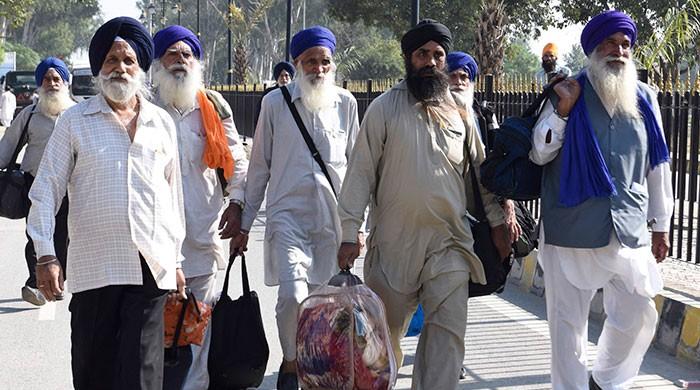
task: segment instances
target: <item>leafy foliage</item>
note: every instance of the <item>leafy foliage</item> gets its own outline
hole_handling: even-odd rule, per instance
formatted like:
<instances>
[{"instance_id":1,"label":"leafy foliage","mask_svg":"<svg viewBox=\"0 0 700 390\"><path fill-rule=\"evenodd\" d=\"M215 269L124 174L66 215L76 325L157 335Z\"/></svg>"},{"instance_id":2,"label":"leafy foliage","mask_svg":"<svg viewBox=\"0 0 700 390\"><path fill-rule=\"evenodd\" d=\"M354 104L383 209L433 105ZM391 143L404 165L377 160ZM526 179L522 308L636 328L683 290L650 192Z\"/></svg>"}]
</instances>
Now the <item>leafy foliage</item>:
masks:
<instances>
[{"instance_id":1,"label":"leafy foliage","mask_svg":"<svg viewBox=\"0 0 700 390\"><path fill-rule=\"evenodd\" d=\"M7 42L5 49L8 52L16 52L16 66L17 70L34 70L37 65L41 59L40 55L30 48L27 47L18 43Z\"/></svg>"},{"instance_id":2,"label":"leafy foliage","mask_svg":"<svg viewBox=\"0 0 700 390\"><path fill-rule=\"evenodd\" d=\"M522 39L512 42L505 51L504 70L504 74L534 75L538 69L540 65L538 56L531 51L526 41Z\"/></svg>"},{"instance_id":3,"label":"leafy foliage","mask_svg":"<svg viewBox=\"0 0 700 390\"><path fill-rule=\"evenodd\" d=\"M581 70L587 65L587 58L580 44L576 43L572 48L571 51L562 58L566 65L571 71L573 76Z\"/></svg>"},{"instance_id":4,"label":"leafy foliage","mask_svg":"<svg viewBox=\"0 0 700 390\"><path fill-rule=\"evenodd\" d=\"M503 1L501 0L485 0L482 4L477 28L475 58L480 67L481 74L492 74L496 75L503 73L503 63L507 44L506 39L506 30L507 18Z\"/></svg>"}]
</instances>

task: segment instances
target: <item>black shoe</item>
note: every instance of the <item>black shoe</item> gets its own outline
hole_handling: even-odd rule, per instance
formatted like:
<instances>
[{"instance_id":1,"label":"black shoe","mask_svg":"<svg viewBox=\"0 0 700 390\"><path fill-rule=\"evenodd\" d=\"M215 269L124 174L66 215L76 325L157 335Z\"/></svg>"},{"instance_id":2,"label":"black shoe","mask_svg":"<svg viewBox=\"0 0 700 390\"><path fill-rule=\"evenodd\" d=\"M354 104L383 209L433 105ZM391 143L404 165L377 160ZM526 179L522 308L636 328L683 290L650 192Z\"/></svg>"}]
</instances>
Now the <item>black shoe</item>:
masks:
<instances>
[{"instance_id":1,"label":"black shoe","mask_svg":"<svg viewBox=\"0 0 700 390\"><path fill-rule=\"evenodd\" d=\"M602 390L602 389L595 381L592 375L591 375L589 379L589 389L592 390Z\"/></svg>"},{"instance_id":2,"label":"black shoe","mask_svg":"<svg viewBox=\"0 0 700 390\"><path fill-rule=\"evenodd\" d=\"M277 384L276 383L277 390L298 390L298 379L296 373L286 373L282 372L282 365L281 365L278 373Z\"/></svg>"},{"instance_id":3,"label":"black shoe","mask_svg":"<svg viewBox=\"0 0 700 390\"><path fill-rule=\"evenodd\" d=\"M459 379L462 380L467 378L467 368L464 366L462 366L460 370Z\"/></svg>"}]
</instances>

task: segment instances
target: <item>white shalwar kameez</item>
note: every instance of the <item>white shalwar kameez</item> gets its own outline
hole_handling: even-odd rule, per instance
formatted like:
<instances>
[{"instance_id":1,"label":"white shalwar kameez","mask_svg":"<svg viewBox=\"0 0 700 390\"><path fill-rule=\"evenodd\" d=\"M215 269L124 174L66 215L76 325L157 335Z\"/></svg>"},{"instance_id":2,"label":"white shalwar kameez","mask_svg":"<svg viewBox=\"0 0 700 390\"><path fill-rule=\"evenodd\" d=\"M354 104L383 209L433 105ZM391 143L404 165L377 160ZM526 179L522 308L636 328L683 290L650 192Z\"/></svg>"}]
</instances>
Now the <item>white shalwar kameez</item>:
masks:
<instances>
[{"instance_id":1,"label":"white shalwar kameez","mask_svg":"<svg viewBox=\"0 0 700 390\"><path fill-rule=\"evenodd\" d=\"M562 247L548 244L542 228L538 261L544 272L547 312L552 344L551 375L553 390L588 390L587 356L588 316L591 301L597 289L603 288L605 312L607 316L598 344L598 352L592 374L595 381L604 390L626 389L632 384L655 332L658 315L652 298L663 289L663 282L650 247L628 248L621 245L614 231L607 246L595 249ZM652 231L668 232L673 210L673 196L669 163L663 163L647 173L647 189L649 198L648 220L656 220ZM551 103L547 103L533 132L533 148L529 156L536 164L544 164L556 158L563 143L566 122L555 114ZM550 128L552 132L550 143L545 142Z\"/></svg>"},{"instance_id":2,"label":"white shalwar kameez","mask_svg":"<svg viewBox=\"0 0 700 390\"><path fill-rule=\"evenodd\" d=\"M194 106L181 112L177 109L160 101L159 105L169 113L176 125L181 166L186 232L182 247L184 260L182 265L187 285L198 300L211 305L215 299L216 270L225 268L224 247L218 233L218 226L225 204L222 188L215 169L207 167L203 160L203 156L206 139L206 131L203 126L198 99ZM248 162L232 116L222 120L228 144L235 163L233 176L228 180L226 190L230 199L244 201L244 186ZM202 346L192 345L193 359L183 390L193 390L207 388L209 384L207 366L209 343L208 331ZM225 104L224 98L219 96L219 103Z\"/></svg>"},{"instance_id":3,"label":"white shalwar kameez","mask_svg":"<svg viewBox=\"0 0 700 390\"><path fill-rule=\"evenodd\" d=\"M328 281L338 270L336 256L340 241L340 225L337 214L337 202L330 185L308 148L280 90L276 89L264 97L254 139L245 193L245 207L242 218L242 229L249 230L266 195L266 223L264 249L265 283L269 286L279 285L276 310L279 333L284 359L290 362L296 358L296 329L299 304L315 287ZM328 170L335 189L339 192L345 173L348 159L358 133L357 102L348 91L336 87L332 106L313 113L301 102L301 92L294 81L288 86L292 99Z\"/></svg>"},{"instance_id":4,"label":"white shalwar kameez","mask_svg":"<svg viewBox=\"0 0 700 390\"><path fill-rule=\"evenodd\" d=\"M342 222L344 242L355 242L354 235L362 223L365 208L370 202L371 234L369 238L364 271L366 284L381 297L385 305L392 344L399 366L403 359L399 343L419 302L423 305L425 320L416 353L412 389L456 389L464 356L464 339L467 317L468 282L470 278L479 284L485 281L483 267L473 252L473 240L467 216L467 202L463 172L468 163L465 152L469 153L477 169L484 158L484 150L474 125L467 128L455 109L442 126L427 117L426 112L408 90L404 81L373 101L365 114L340 198L339 213ZM503 224L503 212L492 195L481 188L490 226Z\"/></svg>"}]
</instances>

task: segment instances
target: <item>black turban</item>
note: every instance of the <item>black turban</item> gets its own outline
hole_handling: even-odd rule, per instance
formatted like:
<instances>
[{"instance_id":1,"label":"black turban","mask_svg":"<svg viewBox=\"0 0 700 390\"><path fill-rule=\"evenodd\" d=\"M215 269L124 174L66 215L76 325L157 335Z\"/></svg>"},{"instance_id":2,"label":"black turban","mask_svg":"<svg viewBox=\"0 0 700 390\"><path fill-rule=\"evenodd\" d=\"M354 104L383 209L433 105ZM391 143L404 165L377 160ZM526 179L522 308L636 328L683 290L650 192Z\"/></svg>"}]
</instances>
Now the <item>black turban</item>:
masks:
<instances>
[{"instance_id":1,"label":"black turban","mask_svg":"<svg viewBox=\"0 0 700 390\"><path fill-rule=\"evenodd\" d=\"M93 76L97 76L101 69L106 56L110 49L116 37L120 37L129 44L136 54L138 63L142 70L147 72L153 59L154 45L151 36L142 24L133 18L127 17L117 17L103 24L95 33L90 43L89 50L89 57L91 69Z\"/></svg>"},{"instance_id":2,"label":"black turban","mask_svg":"<svg viewBox=\"0 0 700 390\"><path fill-rule=\"evenodd\" d=\"M429 41L434 41L444 48L446 53L449 52L452 40L452 36L448 28L442 24L432 19L424 19L415 26L405 33L401 40L401 48L403 53L406 58L410 58L412 53Z\"/></svg>"}]
</instances>

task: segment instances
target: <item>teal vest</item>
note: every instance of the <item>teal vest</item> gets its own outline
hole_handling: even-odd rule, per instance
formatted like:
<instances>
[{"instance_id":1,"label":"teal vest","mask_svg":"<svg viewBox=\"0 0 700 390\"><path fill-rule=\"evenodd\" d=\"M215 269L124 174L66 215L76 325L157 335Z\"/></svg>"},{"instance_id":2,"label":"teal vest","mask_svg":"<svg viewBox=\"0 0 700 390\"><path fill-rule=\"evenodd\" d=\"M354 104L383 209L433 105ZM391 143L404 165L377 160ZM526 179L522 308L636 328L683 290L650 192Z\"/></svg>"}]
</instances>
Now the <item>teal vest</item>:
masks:
<instances>
[{"instance_id":1,"label":"teal vest","mask_svg":"<svg viewBox=\"0 0 700 390\"><path fill-rule=\"evenodd\" d=\"M602 154L617 191L617 195L603 198L591 198L577 206L568 208L560 205L559 198L561 167L561 153L551 162L544 167L542 184L541 215L544 225L545 243L558 246L578 248L598 248L608 245L613 229L623 246L634 248L649 245L650 240L647 225L648 195L646 184L646 174L649 167L647 140L647 132L642 118L633 119L616 114L611 119L591 85L588 81L583 89L582 96L585 100L590 120ZM646 86L642 89L652 99L656 98Z\"/></svg>"}]
</instances>

